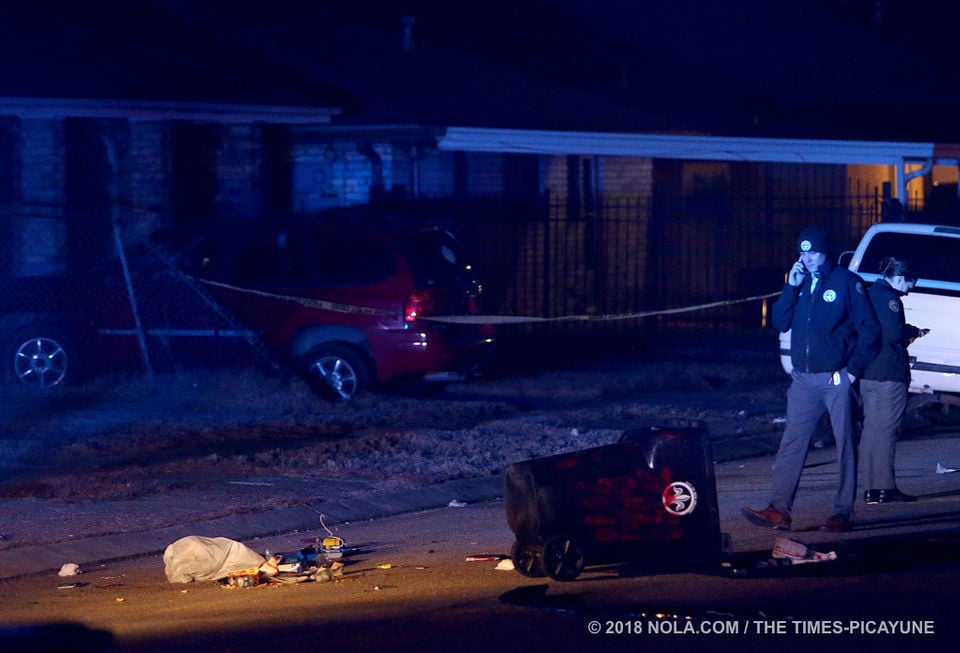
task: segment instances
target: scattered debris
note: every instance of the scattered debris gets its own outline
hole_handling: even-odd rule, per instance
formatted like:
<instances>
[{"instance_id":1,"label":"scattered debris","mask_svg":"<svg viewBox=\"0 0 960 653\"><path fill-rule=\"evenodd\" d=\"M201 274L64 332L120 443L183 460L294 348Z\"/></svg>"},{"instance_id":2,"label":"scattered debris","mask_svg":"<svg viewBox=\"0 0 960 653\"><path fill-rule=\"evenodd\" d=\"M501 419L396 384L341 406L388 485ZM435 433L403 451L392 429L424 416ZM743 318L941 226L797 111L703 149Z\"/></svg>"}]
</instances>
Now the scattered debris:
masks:
<instances>
[{"instance_id":1,"label":"scattered debris","mask_svg":"<svg viewBox=\"0 0 960 653\"><path fill-rule=\"evenodd\" d=\"M327 532L328 536L320 540L318 539L314 544L327 559L337 559L343 556L344 543L343 539L335 535L325 523L325 515L320 513L320 523L323 529Z\"/></svg>"},{"instance_id":2,"label":"scattered debris","mask_svg":"<svg viewBox=\"0 0 960 653\"><path fill-rule=\"evenodd\" d=\"M499 561L495 568L497 570L513 571L515 568L514 563L512 559L508 557Z\"/></svg>"},{"instance_id":3,"label":"scattered debris","mask_svg":"<svg viewBox=\"0 0 960 653\"><path fill-rule=\"evenodd\" d=\"M78 575L83 573L81 568L78 563L64 563L58 573L58 576L63 577L68 577Z\"/></svg>"},{"instance_id":4,"label":"scattered debris","mask_svg":"<svg viewBox=\"0 0 960 653\"><path fill-rule=\"evenodd\" d=\"M801 564L836 560L838 555L833 551L826 553L822 553L809 548L800 542L784 537L776 537L773 551L773 560L785 561L791 564Z\"/></svg>"},{"instance_id":5,"label":"scattered debris","mask_svg":"<svg viewBox=\"0 0 960 653\"><path fill-rule=\"evenodd\" d=\"M197 580L215 580L225 587L234 588L245 588L265 585L292 584L306 582L327 582L342 574L344 564L332 558L342 557L344 545L342 538L332 536L317 539L314 544L294 552L284 553L272 553L267 550L263 556L240 543L226 538L208 538L197 536L188 536L168 546L164 554L167 578L171 582L191 582Z\"/></svg>"},{"instance_id":6,"label":"scattered debris","mask_svg":"<svg viewBox=\"0 0 960 653\"><path fill-rule=\"evenodd\" d=\"M475 554L466 556L465 561L472 562L499 561L509 557L508 555L500 554Z\"/></svg>"},{"instance_id":7,"label":"scattered debris","mask_svg":"<svg viewBox=\"0 0 960 653\"><path fill-rule=\"evenodd\" d=\"M450 501L447 507L455 508L459 508L466 507L468 504L465 502L455 499Z\"/></svg>"},{"instance_id":8,"label":"scattered debris","mask_svg":"<svg viewBox=\"0 0 960 653\"><path fill-rule=\"evenodd\" d=\"M336 536L331 536L323 538L319 545L320 550L325 557L329 559L337 559L343 556L344 541L340 538Z\"/></svg>"},{"instance_id":9,"label":"scattered debris","mask_svg":"<svg viewBox=\"0 0 960 653\"><path fill-rule=\"evenodd\" d=\"M229 572L225 583L231 587L244 588L254 586L260 584L260 572L259 567L250 567L250 568Z\"/></svg>"}]
</instances>

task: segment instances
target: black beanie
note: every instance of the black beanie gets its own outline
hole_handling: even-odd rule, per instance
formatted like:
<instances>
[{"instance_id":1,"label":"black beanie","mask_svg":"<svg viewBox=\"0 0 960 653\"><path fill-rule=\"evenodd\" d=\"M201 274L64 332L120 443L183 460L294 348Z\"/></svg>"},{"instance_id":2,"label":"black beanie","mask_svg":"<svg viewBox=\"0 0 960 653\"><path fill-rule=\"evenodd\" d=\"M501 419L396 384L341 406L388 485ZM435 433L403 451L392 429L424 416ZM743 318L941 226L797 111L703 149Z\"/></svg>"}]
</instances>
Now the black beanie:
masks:
<instances>
[{"instance_id":1,"label":"black beanie","mask_svg":"<svg viewBox=\"0 0 960 653\"><path fill-rule=\"evenodd\" d=\"M806 228L802 231L798 239L798 251L802 253L810 251L825 254L831 253L832 249L829 237L823 228L814 226Z\"/></svg>"}]
</instances>

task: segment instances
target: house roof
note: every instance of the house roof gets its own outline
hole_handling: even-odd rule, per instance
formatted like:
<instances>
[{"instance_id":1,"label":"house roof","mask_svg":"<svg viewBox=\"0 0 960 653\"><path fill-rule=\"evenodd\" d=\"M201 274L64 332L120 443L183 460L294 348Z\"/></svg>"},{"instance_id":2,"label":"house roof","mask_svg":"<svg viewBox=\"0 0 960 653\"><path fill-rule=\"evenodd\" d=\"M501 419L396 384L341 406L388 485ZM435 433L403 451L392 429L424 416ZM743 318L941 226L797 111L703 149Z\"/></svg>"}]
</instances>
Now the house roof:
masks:
<instances>
[{"instance_id":1,"label":"house roof","mask_svg":"<svg viewBox=\"0 0 960 653\"><path fill-rule=\"evenodd\" d=\"M949 40L906 39L903 32L878 28L867 21L852 21L841 9L846 3L812 0L773 3L768 0L670 0L607 0L599 3L580 0L534 0L520 4L494 0L455 10L465 15L451 27L427 13L422 30L438 43L470 51L536 73L543 78L665 116L693 131L724 135L889 140L960 140L960 126L955 117L960 104L960 86ZM942 4L913 0L913 13L922 13ZM602 131L623 131L609 124Z\"/></svg>"},{"instance_id":2,"label":"house roof","mask_svg":"<svg viewBox=\"0 0 960 653\"><path fill-rule=\"evenodd\" d=\"M0 114L25 118L75 118L149 120L178 120L198 122L237 123L267 122L282 124L304 124L313 125L329 123L340 111L335 108L202 102L118 99L112 98L72 98L0 97Z\"/></svg>"},{"instance_id":3,"label":"house roof","mask_svg":"<svg viewBox=\"0 0 960 653\"><path fill-rule=\"evenodd\" d=\"M258 106L262 117L278 112L285 119L324 122L339 108L338 124L346 126L433 125L586 132L711 134L729 136L921 142L960 141L960 90L945 42L932 44L851 21L838 9L851 3L812 0L773 4L766 0L603 0L486 0L482 3L438 3L427 0L279 0L231 5L229 13L214 0L127 0L96 12L85 4L40 0L8 6L0 30L0 98L61 98L55 105L71 111L67 98L104 102L115 111L139 102L175 109L171 115L191 116L190 107L227 108ZM298 114L297 107L317 109Z\"/></svg>"},{"instance_id":4,"label":"house roof","mask_svg":"<svg viewBox=\"0 0 960 653\"><path fill-rule=\"evenodd\" d=\"M275 63L315 79L319 85L340 88L348 98L338 123L357 125L410 124L433 125L459 124L558 129L593 129L605 124L636 131L676 131L686 129L681 122L580 89L501 62L492 61L471 51L416 40L407 45L404 40L403 3L357 2L305 2L298 0L278 0L267 5L247 3L225 15L212 0L156 0L156 5L235 48L261 53Z\"/></svg>"},{"instance_id":5,"label":"house roof","mask_svg":"<svg viewBox=\"0 0 960 653\"><path fill-rule=\"evenodd\" d=\"M149 0L153 4L235 48L258 52L278 64L343 91L355 101L345 104L342 120L355 124L398 123L586 131L704 133L732 136L924 141L960 140L960 89L947 42L904 38L905 30L878 29L867 20L851 21L850 3L827 0L798 0L788 3L765 0L603 0L486 0L481 3L439 3L429 0L272 0L270 4L244 3L225 14L213 0ZM933 0L911 0L915 14Z\"/></svg>"},{"instance_id":6,"label":"house roof","mask_svg":"<svg viewBox=\"0 0 960 653\"><path fill-rule=\"evenodd\" d=\"M0 25L0 109L20 115L81 115L103 117L112 115L193 119L265 119L328 122L347 98L338 90L322 86L310 77L271 62L268 58L227 46L167 14L136 1L109 3L98 11L86 4L38 0L27 3L12 3L4 8L4 18Z\"/></svg>"}]
</instances>

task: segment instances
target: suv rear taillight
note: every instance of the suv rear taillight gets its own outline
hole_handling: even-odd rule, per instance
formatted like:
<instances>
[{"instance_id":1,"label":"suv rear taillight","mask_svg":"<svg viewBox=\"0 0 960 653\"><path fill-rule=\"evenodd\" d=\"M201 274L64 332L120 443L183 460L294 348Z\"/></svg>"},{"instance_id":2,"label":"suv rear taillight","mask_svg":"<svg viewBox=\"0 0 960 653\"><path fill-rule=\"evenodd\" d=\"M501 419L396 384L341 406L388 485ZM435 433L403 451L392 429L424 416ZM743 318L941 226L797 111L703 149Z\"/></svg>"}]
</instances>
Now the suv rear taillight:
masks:
<instances>
[{"instance_id":1,"label":"suv rear taillight","mask_svg":"<svg viewBox=\"0 0 960 653\"><path fill-rule=\"evenodd\" d=\"M404 308L404 322L411 323L425 316L476 314L480 311L477 294L456 294L452 296L448 289L441 289L440 291L420 288L416 290L407 297Z\"/></svg>"},{"instance_id":2,"label":"suv rear taillight","mask_svg":"<svg viewBox=\"0 0 960 653\"><path fill-rule=\"evenodd\" d=\"M416 291L406 298L404 309L404 321L408 323L414 322L423 315L423 312L428 301L427 293L420 291Z\"/></svg>"}]
</instances>

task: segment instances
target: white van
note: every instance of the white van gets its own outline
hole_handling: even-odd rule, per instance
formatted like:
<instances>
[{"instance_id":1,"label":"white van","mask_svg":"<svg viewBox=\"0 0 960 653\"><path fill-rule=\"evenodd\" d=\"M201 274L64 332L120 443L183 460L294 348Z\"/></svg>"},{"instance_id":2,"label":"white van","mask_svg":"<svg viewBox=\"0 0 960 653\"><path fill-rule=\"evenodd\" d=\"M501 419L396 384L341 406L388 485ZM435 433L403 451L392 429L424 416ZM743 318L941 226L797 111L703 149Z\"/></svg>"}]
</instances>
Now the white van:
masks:
<instances>
[{"instance_id":1,"label":"white van","mask_svg":"<svg viewBox=\"0 0 960 653\"><path fill-rule=\"evenodd\" d=\"M841 264L850 255L848 268L861 276L868 285L881 277L879 270L880 261L889 256L906 259L919 277L916 286L903 300L907 324L931 330L927 335L914 341L908 348L911 365L911 392L941 395L940 399L952 403L960 402L960 227L902 223L884 223L870 226L852 255L848 252L841 257ZM780 336L781 363L787 372L791 371L789 332Z\"/></svg>"}]
</instances>

